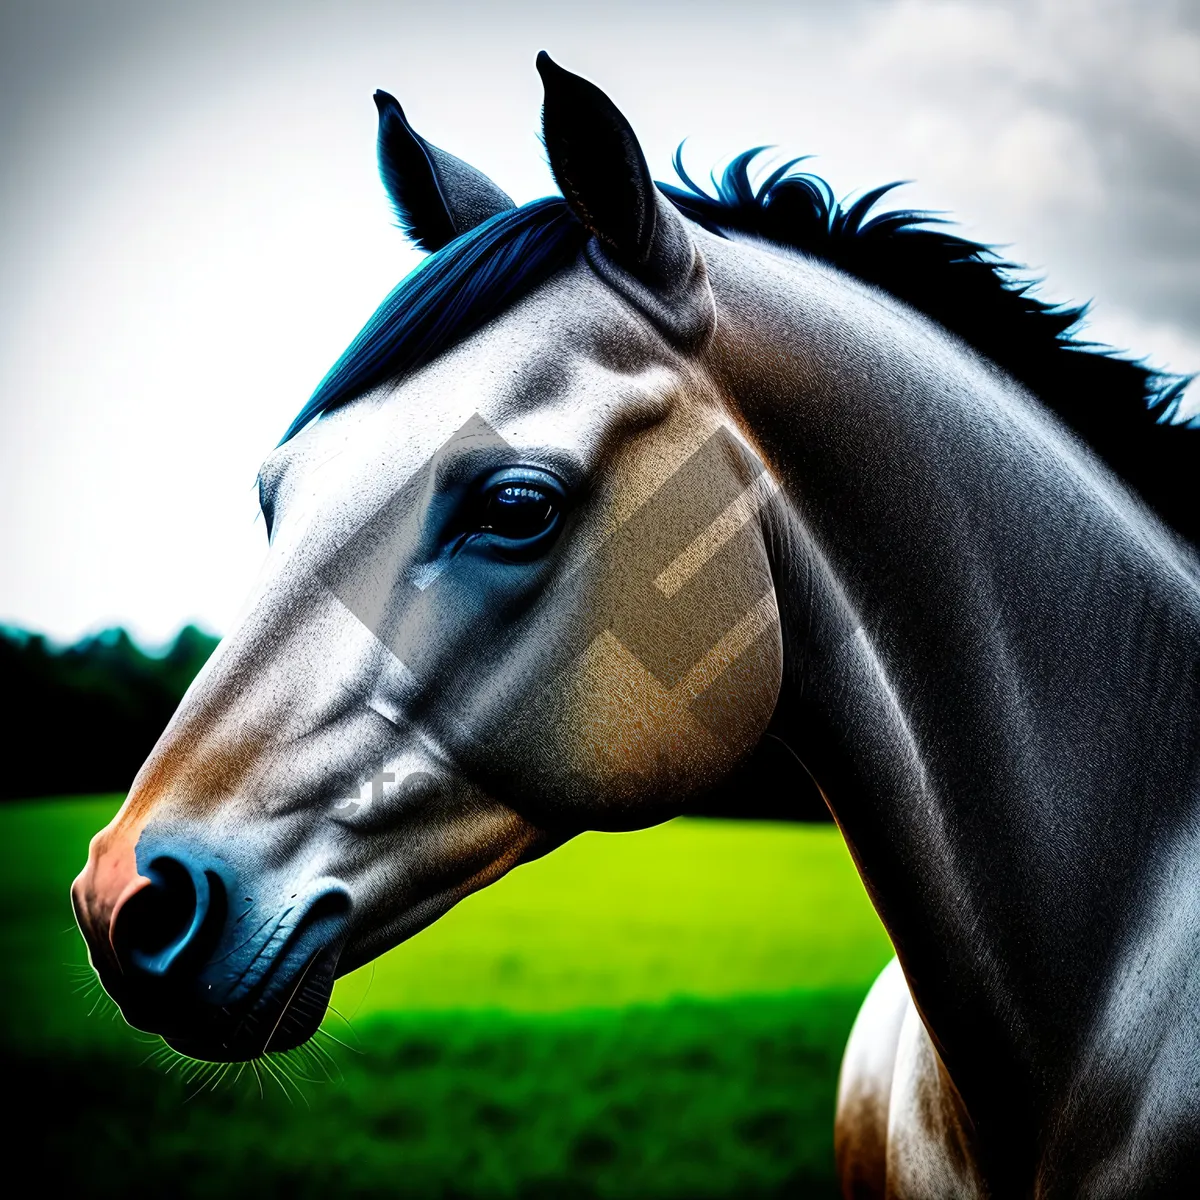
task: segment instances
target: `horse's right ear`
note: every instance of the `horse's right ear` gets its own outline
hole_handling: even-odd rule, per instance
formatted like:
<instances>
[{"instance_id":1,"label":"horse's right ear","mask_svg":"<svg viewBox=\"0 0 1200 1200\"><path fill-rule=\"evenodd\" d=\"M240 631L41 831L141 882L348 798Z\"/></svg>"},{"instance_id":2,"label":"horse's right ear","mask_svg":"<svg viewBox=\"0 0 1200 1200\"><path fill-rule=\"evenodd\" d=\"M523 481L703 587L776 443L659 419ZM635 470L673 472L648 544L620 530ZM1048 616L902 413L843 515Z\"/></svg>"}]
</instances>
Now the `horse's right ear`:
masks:
<instances>
[{"instance_id":1,"label":"horse's right ear","mask_svg":"<svg viewBox=\"0 0 1200 1200\"><path fill-rule=\"evenodd\" d=\"M587 246L588 259L596 272L650 318L679 346L692 349L703 343L715 327L715 305L703 261L680 214L655 187L639 143L629 123L605 93L590 82L558 66L543 50L535 63L544 83L543 135L552 173L573 213L594 236Z\"/></svg>"},{"instance_id":2,"label":"horse's right ear","mask_svg":"<svg viewBox=\"0 0 1200 1200\"><path fill-rule=\"evenodd\" d=\"M513 200L485 175L454 156L428 143L411 128L398 101L386 92L376 91L374 98L380 115L377 147L380 175L402 230L421 248L432 252L495 215L515 207Z\"/></svg>"}]
</instances>

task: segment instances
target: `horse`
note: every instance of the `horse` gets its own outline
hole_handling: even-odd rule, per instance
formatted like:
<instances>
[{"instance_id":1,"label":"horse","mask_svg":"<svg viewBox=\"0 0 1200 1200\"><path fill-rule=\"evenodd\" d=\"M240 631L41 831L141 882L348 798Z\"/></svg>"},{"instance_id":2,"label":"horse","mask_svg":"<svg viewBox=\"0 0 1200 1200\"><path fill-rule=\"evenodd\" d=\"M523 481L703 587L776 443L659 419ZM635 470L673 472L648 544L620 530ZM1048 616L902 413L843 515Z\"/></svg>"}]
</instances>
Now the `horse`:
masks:
<instances>
[{"instance_id":1,"label":"horse","mask_svg":"<svg viewBox=\"0 0 1200 1200\"><path fill-rule=\"evenodd\" d=\"M248 1061L302 1044L318 1028L335 979L411 936L464 897L585 830L639 829L722 799L728 810L811 777L836 821L897 954L868 994L846 1046L833 1125L837 1168L845 1196L1158 1196L1187 1187L1200 1159L1200 908L1194 883L1200 863L1200 510L1194 500L1195 422L1181 419L1183 381L1071 336L1082 311L1039 301L995 253L908 209L870 216L886 187L844 207L822 180L787 163L753 185L754 150L735 158L712 186L654 184L632 127L604 92L541 54L544 146L561 195L519 206L483 174L417 135L394 97L378 92L380 172L401 227L429 255L389 296L315 391L259 473L269 556L242 616L187 693L111 824L97 834L71 896L93 967L128 1021L197 1060Z\"/></svg>"}]
</instances>

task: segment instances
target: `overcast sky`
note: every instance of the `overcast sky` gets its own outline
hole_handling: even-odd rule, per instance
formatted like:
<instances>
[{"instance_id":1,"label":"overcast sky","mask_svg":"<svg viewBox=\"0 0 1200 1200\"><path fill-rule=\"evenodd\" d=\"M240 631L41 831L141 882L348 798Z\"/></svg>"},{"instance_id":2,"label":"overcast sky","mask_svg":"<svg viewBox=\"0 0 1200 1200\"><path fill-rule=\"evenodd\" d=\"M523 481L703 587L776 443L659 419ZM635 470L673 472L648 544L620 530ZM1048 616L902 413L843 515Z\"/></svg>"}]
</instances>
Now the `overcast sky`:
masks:
<instances>
[{"instance_id":1,"label":"overcast sky","mask_svg":"<svg viewBox=\"0 0 1200 1200\"><path fill-rule=\"evenodd\" d=\"M1091 335L1180 371L1200 371L1200 1L1135 0L764 2L551 4L335 3L7 0L0 11L0 488L0 620L67 638L119 622L149 642L163 642L187 619L224 632L253 581L266 544L252 488L259 462L379 300L417 260L393 225L374 171L374 88L392 90L424 136L480 166L520 202L553 190L537 138L541 86L532 63L539 48L606 89L632 121L657 177L670 179L669 154L685 135L694 174L750 144L809 154L840 195L893 179L914 179L902 202L951 211L970 235L1002 245L1060 300L1094 300Z\"/></svg>"}]
</instances>

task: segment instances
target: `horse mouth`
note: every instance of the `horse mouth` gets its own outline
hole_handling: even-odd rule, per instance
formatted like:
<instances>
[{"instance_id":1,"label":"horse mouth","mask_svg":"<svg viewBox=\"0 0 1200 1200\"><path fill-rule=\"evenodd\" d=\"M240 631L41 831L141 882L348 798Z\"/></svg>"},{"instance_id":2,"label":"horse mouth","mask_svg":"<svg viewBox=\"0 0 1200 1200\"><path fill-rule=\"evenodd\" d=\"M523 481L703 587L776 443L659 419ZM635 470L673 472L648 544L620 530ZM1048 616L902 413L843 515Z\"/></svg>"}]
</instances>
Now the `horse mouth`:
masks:
<instances>
[{"instance_id":1,"label":"horse mouth","mask_svg":"<svg viewBox=\"0 0 1200 1200\"><path fill-rule=\"evenodd\" d=\"M267 916L248 933L230 917L226 886L216 870L184 874L187 864L170 874L157 860L149 865L162 877L141 891L142 907L126 906L110 937L112 959L94 962L102 983L130 1026L161 1036L169 1047L188 1058L217 1063L242 1062L295 1048L312 1037L326 1012L348 930L349 894L341 887L323 883L298 902L269 907ZM173 869L177 860L161 857Z\"/></svg>"},{"instance_id":2,"label":"horse mouth","mask_svg":"<svg viewBox=\"0 0 1200 1200\"><path fill-rule=\"evenodd\" d=\"M211 1011L184 1034L162 1032L163 1040L175 1051L189 1058L215 1063L246 1062L269 1054L285 1052L303 1044L316 1033L327 1010L337 972L338 948L326 947L314 952L295 975L287 981L276 980L247 1006L233 1012L221 1008Z\"/></svg>"}]
</instances>

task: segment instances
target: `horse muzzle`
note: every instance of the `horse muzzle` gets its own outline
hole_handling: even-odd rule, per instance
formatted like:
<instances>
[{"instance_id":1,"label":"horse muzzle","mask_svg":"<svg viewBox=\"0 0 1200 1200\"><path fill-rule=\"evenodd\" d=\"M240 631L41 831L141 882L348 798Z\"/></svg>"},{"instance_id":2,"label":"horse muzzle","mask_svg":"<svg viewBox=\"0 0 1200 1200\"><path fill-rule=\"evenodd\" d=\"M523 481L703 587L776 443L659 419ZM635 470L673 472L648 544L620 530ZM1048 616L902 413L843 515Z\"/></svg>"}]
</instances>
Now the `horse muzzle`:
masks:
<instances>
[{"instance_id":1,"label":"horse muzzle","mask_svg":"<svg viewBox=\"0 0 1200 1200\"><path fill-rule=\"evenodd\" d=\"M216 1062L243 1061L297 1046L313 1035L327 1008L352 905L348 891L338 881L320 877L301 886L257 881L201 846L143 834L135 857L126 846L93 847L89 863L71 889L75 912L100 980L131 1026L160 1035L176 1050L191 1057Z\"/></svg>"}]
</instances>

